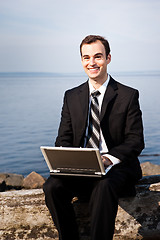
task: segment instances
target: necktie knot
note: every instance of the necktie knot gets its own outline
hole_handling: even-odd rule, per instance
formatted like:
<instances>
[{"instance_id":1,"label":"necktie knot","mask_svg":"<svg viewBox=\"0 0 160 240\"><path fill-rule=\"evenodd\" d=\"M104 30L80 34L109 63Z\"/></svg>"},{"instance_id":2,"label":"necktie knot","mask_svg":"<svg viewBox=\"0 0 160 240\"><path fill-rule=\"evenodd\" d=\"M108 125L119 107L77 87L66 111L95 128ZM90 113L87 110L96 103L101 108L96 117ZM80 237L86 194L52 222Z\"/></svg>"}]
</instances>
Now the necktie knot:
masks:
<instances>
[{"instance_id":1,"label":"necktie knot","mask_svg":"<svg viewBox=\"0 0 160 240\"><path fill-rule=\"evenodd\" d=\"M91 95L93 98L96 97L98 97L101 93L97 90L96 90L92 92Z\"/></svg>"}]
</instances>

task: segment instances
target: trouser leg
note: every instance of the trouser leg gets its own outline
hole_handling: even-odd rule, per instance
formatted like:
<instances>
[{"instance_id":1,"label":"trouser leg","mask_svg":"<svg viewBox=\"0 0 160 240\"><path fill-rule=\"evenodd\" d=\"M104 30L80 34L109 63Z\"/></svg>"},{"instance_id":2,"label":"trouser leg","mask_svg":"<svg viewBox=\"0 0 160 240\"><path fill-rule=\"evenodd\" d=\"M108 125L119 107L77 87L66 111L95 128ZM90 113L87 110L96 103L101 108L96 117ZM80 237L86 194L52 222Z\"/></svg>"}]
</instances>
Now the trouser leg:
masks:
<instances>
[{"instance_id":1,"label":"trouser leg","mask_svg":"<svg viewBox=\"0 0 160 240\"><path fill-rule=\"evenodd\" d=\"M62 240L69 240L67 239L73 240L77 240L79 239L77 225L75 220L75 216L73 208L73 204L71 202L73 196L71 191L70 190L66 185L62 179L51 177L49 177L44 185L43 190L44 188L45 198L46 204L52 216L54 222L56 226L59 233L59 239Z\"/></svg>"},{"instance_id":2,"label":"trouser leg","mask_svg":"<svg viewBox=\"0 0 160 240\"><path fill-rule=\"evenodd\" d=\"M93 190L92 193L90 200L90 205L91 227L91 240L112 240L113 238L115 224L115 220L117 212L118 206L118 196L125 185L126 184L127 176L124 172L120 172L116 170L113 169L106 177L101 180L97 181Z\"/></svg>"}]
</instances>

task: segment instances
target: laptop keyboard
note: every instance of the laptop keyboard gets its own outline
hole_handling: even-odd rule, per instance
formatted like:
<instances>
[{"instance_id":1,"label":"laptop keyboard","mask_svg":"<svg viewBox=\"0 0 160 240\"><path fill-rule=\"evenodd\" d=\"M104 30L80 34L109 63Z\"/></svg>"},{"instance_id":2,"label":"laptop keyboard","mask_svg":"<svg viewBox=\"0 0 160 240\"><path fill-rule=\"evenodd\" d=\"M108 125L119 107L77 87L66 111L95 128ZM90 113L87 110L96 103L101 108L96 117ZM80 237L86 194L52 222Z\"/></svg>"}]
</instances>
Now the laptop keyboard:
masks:
<instances>
[{"instance_id":1,"label":"laptop keyboard","mask_svg":"<svg viewBox=\"0 0 160 240\"><path fill-rule=\"evenodd\" d=\"M63 173L73 173L77 174L75 173L80 174L78 173L85 174L94 174L96 171L96 169L83 169L85 168L81 169L82 168L76 169L78 168L74 169L76 168L58 168L56 169Z\"/></svg>"}]
</instances>

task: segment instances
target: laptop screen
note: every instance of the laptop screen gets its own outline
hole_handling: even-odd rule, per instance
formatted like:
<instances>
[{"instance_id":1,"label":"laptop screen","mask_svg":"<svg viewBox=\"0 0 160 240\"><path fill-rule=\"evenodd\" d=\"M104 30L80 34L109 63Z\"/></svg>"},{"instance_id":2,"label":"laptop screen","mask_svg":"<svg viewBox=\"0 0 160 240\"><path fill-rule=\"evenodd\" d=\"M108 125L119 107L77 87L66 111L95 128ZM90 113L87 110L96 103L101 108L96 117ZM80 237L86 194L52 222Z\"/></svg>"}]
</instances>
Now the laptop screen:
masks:
<instances>
[{"instance_id":1,"label":"laptop screen","mask_svg":"<svg viewBox=\"0 0 160 240\"><path fill-rule=\"evenodd\" d=\"M88 148L73 148L53 147L41 147L41 150L43 154L51 173L60 174L67 174L84 175L97 175L102 176L100 175L105 175L105 172L104 167L101 160L100 154L98 149Z\"/></svg>"}]
</instances>

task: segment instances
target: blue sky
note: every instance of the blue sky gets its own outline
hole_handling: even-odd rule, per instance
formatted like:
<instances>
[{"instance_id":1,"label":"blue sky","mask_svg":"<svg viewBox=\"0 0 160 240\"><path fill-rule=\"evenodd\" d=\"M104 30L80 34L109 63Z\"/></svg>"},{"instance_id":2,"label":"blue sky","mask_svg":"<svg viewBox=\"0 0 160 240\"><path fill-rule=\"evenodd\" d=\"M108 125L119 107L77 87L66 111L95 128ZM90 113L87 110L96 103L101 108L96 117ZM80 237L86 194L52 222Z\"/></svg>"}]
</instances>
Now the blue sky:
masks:
<instances>
[{"instance_id":1,"label":"blue sky","mask_svg":"<svg viewBox=\"0 0 160 240\"><path fill-rule=\"evenodd\" d=\"M0 72L15 72L20 71L73 73L82 71L79 52L79 45L81 41L86 35L93 34L98 34L104 36L109 40L111 47L112 61L109 66L109 71L147 71L160 70L160 0L103 0L42 0L0 0Z\"/></svg>"}]
</instances>

